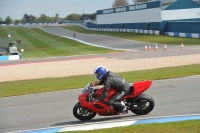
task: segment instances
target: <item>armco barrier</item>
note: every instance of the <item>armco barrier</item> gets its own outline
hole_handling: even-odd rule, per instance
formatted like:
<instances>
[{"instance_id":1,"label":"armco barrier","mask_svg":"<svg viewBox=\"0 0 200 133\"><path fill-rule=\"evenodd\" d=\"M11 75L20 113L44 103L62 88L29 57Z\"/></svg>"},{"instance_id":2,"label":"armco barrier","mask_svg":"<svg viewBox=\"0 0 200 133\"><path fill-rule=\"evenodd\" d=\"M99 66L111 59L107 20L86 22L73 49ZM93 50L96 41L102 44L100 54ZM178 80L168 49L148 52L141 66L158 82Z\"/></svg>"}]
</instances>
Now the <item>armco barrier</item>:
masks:
<instances>
[{"instance_id":1,"label":"armco barrier","mask_svg":"<svg viewBox=\"0 0 200 133\"><path fill-rule=\"evenodd\" d=\"M130 32L135 33L150 34L154 34L159 35L160 33L160 31L154 30L148 30L134 29L128 29L114 28L90 28L80 25L79 26L88 30L95 31L102 31L117 32Z\"/></svg>"},{"instance_id":2,"label":"armco barrier","mask_svg":"<svg viewBox=\"0 0 200 133\"><path fill-rule=\"evenodd\" d=\"M173 36L180 37L193 38L200 38L200 33L186 33L172 32L165 32L164 34L168 36Z\"/></svg>"},{"instance_id":3,"label":"armco barrier","mask_svg":"<svg viewBox=\"0 0 200 133\"><path fill-rule=\"evenodd\" d=\"M41 25L39 26L46 25L55 25L58 23L16 23L14 24L0 24L0 26L28 26L33 25L31 26ZM80 25L76 23L61 23L63 24L58 24L61 25Z\"/></svg>"}]
</instances>

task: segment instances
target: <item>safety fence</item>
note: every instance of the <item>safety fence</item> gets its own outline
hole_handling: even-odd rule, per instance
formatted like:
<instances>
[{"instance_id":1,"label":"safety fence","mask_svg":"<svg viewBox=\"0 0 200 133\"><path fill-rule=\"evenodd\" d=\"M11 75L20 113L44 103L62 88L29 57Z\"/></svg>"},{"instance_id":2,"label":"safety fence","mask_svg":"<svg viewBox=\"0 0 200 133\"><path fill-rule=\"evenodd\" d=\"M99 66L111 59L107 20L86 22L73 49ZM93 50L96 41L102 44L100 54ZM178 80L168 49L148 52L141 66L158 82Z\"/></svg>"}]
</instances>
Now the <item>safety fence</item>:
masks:
<instances>
[{"instance_id":1,"label":"safety fence","mask_svg":"<svg viewBox=\"0 0 200 133\"><path fill-rule=\"evenodd\" d=\"M128 32L137 33L150 34L154 34L159 35L160 33L160 31L154 30L148 30L134 29L129 29L115 28L90 28L80 25L79 26L88 30L95 31L99 31L114 32Z\"/></svg>"},{"instance_id":2,"label":"safety fence","mask_svg":"<svg viewBox=\"0 0 200 133\"><path fill-rule=\"evenodd\" d=\"M186 33L172 32L165 32L164 34L168 36L173 36L180 37L193 38L200 38L200 33Z\"/></svg>"},{"instance_id":3,"label":"safety fence","mask_svg":"<svg viewBox=\"0 0 200 133\"><path fill-rule=\"evenodd\" d=\"M1 37L0 35L0 52L5 50L8 46L8 38L6 37Z\"/></svg>"},{"instance_id":4,"label":"safety fence","mask_svg":"<svg viewBox=\"0 0 200 133\"><path fill-rule=\"evenodd\" d=\"M55 23L17 23L15 24L0 24L0 26L17 26L20 25L18 26L24 25L28 26L33 25L55 25Z\"/></svg>"}]
</instances>

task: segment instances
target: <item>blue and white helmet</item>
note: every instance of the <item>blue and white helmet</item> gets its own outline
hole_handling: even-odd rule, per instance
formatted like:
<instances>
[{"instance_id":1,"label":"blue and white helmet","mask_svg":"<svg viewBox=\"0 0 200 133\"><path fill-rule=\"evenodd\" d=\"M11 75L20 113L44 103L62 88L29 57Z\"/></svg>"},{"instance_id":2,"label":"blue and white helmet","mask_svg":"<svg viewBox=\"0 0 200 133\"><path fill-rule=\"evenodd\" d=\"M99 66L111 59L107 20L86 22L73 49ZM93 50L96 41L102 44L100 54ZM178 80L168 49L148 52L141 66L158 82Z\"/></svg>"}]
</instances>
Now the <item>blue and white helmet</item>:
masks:
<instances>
[{"instance_id":1,"label":"blue and white helmet","mask_svg":"<svg viewBox=\"0 0 200 133\"><path fill-rule=\"evenodd\" d=\"M105 67L103 66L98 66L94 71L95 77L99 80L100 80L106 75L107 71Z\"/></svg>"}]
</instances>

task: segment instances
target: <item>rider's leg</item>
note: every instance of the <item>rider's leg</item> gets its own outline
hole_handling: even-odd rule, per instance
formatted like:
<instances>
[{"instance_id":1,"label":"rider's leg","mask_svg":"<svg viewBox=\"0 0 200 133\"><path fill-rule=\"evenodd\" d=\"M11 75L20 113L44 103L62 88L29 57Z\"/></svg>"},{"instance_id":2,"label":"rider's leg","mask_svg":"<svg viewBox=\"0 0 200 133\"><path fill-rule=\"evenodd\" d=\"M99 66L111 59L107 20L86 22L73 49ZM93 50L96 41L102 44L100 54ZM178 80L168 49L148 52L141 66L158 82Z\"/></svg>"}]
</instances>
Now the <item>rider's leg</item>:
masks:
<instances>
[{"instance_id":1,"label":"rider's leg","mask_svg":"<svg viewBox=\"0 0 200 133\"><path fill-rule=\"evenodd\" d=\"M111 105L113 107L119 107L124 109L122 111L128 110L127 109L123 101L121 101L121 98L125 95L127 95L129 91L121 91L117 93L108 101L109 105Z\"/></svg>"}]
</instances>

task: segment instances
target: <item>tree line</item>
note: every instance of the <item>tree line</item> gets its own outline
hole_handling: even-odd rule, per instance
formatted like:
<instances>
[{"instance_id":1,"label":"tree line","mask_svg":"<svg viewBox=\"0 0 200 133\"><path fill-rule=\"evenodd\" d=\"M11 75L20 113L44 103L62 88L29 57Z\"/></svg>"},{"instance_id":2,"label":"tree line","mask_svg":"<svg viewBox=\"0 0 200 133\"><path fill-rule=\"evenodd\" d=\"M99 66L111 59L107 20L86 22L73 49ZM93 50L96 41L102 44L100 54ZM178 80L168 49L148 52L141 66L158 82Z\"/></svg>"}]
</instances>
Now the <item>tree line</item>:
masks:
<instances>
[{"instance_id":1,"label":"tree line","mask_svg":"<svg viewBox=\"0 0 200 133\"><path fill-rule=\"evenodd\" d=\"M42 14L38 17L35 16L31 14L30 15L26 14L23 15L22 19L16 19L14 20L9 16L6 17L4 21L1 17L0 20L0 24L4 22L5 24L18 23L27 23L34 22L32 23L37 22L54 22L66 20L90 20L88 19L95 20L96 18L96 13L90 14L79 14L73 13L68 15L64 18L56 18L56 16L52 17L48 16L44 14Z\"/></svg>"}]
</instances>

